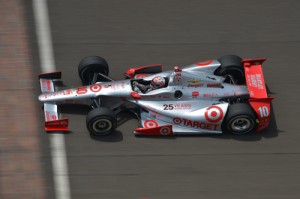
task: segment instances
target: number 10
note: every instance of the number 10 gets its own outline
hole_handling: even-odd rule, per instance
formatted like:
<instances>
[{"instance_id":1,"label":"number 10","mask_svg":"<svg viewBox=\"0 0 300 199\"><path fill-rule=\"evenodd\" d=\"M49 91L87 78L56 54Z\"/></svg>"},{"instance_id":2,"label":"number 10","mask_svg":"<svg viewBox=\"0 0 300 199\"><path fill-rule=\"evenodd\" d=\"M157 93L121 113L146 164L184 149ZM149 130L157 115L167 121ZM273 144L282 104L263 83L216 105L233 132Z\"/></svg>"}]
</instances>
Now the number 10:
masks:
<instances>
[{"instance_id":1,"label":"number 10","mask_svg":"<svg viewBox=\"0 0 300 199\"><path fill-rule=\"evenodd\" d=\"M269 115L269 110L267 106L261 106L263 107L259 107L258 109L260 112L260 116L263 117L268 117Z\"/></svg>"}]
</instances>

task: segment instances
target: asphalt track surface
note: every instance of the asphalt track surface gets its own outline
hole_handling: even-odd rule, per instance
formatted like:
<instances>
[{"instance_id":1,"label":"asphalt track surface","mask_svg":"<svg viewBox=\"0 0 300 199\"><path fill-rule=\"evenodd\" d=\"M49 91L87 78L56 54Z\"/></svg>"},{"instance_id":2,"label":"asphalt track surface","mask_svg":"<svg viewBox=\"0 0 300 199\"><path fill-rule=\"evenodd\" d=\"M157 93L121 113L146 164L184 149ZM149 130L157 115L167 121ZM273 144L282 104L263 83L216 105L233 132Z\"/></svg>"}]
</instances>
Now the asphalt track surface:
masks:
<instances>
[{"instance_id":1,"label":"asphalt track surface","mask_svg":"<svg viewBox=\"0 0 300 199\"><path fill-rule=\"evenodd\" d=\"M272 124L264 133L242 136L225 135L217 136L187 136L171 138L137 138L132 133L138 124L137 120L127 115L123 118L128 121L121 124L113 135L97 139L90 138L85 126L84 109L68 110L76 114L68 115L72 132L66 136L67 157L72 198L135 198L140 199L173 198L298 198L300 194L300 170L299 93L300 80L299 76L300 22L300 1L286 0L244 1L234 0L224 1L140 0L123 1L119 0L110 1L90 0L52 0L48 2L56 65L58 70L63 70L63 79L66 86L71 87L81 86L77 73L77 66L81 58L90 55L100 55L108 60L110 67L110 77L114 79L123 79L123 73L128 67L159 63L163 64L165 69L170 69L175 65L183 66L205 59L217 58L226 54L234 54L250 58L264 57L268 59L263 66L265 78L272 96L274 95ZM49 198L53 198L51 178L51 166L44 166L49 180ZM50 165L49 148L45 145L44 165ZM47 135L42 135L43 142L47 144ZM35 62L35 70L39 72L38 63ZM42 113L39 113L42 128Z\"/></svg>"}]
</instances>

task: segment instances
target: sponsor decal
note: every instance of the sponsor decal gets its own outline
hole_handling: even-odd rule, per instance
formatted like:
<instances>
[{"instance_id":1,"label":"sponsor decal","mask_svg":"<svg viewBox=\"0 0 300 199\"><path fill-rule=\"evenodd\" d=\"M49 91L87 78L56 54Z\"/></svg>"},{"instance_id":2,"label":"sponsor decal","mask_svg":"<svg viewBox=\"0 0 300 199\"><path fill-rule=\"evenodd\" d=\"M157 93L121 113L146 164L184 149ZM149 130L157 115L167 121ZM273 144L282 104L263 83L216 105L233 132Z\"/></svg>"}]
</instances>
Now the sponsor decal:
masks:
<instances>
[{"instance_id":1,"label":"sponsor decal","mask_svg":"<svg viewBox=\"0 0 300 199\"><path fill-rule=\"evenodd\" d=\"M260 74L255 74L251 75L247 75L247 82L249 85L250 86L254 87L261 90L264 90L264 86L262 80L262 75Z\"/></svg>"},{"instance_id":2,"label":"sponsor decal","mask_svg":"<svg viewBox=\"0 0 300 199\"><path fill-rule=\"evenodd\" d=\"M182 74L180 73L176 73L175 78L178 82L179 81L182 79Z\"/></svg>"},{"instance_id":3,"label":"sponsor decal","mask_svg":"<svg viewBox=\"0 0 300 199\"><path fill-rule=\"evenodd\" d=\"M50 97L61 96L66 95L70 95L74 92L70 89L66 90L64 90L51 93L42 94L42 96L45 100L46 99Z\"/></svg>"},{"instance_id":4,"label":"sponsor decal","mask_svg":"<svg viewBox=\"0 0 300 199\"><path fill-rule=\"evenodd\" d=\"M56 122L51 122L47 123L47 126L54 126L52 127L61 126L67 126L68 124L68 122L66 121L58 121Z\"/></svg>"},{"instance_id":5,"label":"sponsor decal","mask_svg":"<svg viewBox=\"0 0 300 199\"><path fill-rule=\"evenodd\" d=\"M160 130L160 134L163 135L169 135L171 131L170 127L162 127Z\"/></svg>"},{"instance_id":6,"label":"sponsor decal","mask_svg":"<svg viewBox=\"0 0 300 199\"><path fill-rule=\"evenodd\" d=\"M212 97L216 97L219 95L216 93L204 93L203 96L205 98Z\"/></svg>"},{"instance_id":7,"label":"sponsor decal","mask_svg":"<svg viewBox=\"0 0 300 199\"><path fill-rule=\"evenodd\" d=\"M46 117L46 121L50 121L57 120L57 119L56 115L50 115L52 114L48 111L45 112Z\"/></svg>"},{"instance_id":8,"label":"sponsor decal","mask_svg":"<svg viewBox=\"0 0 300 199\"><path fill-rule=\"evenodd\" d=\"M173 121L174 124L180 125L180 124L187 127L197 128L209 130L217 130L217 129L219 126L219 124L212 124L204 122L194 121L186 119L180 118L174 118Z\"/></svg>"},{"instance_id":9,"label":"sponsor decal","mask_svg":"<svg viewBox=\"0 0 300 199\"><path fill-rule=\"evenodd\" d=\"M164 104L163 107L164 107L163 110L173 110L174 108L174 104Z\"/></svg>"},{"instance_id":10,"label":"sponsor decal","mask_svg":"<svg viewBox=\"0 0 300 199\"><path fill-rule=\"evenodd\" d=\"M83 87L78 88L77 87L76 92L78 95L87 93L87 86L83 86Z\"/></svg>"},{"instance_id":11,"label":"sponsor decal","mask_svg":"<svg viewBox=\"0 0 300 199\"><path fill-rule=\"evenodd\" d=\"M197 79L192 79L187 82L189 83L194 83L192 84L196 83L199 83L201 81Z\"/></svg>"},{"instance_id":12,"label":"sponsor decal","mask_svg":"<svg viewBox=\"0 0 300 199\"><path fill-rule=\"evenodd\" d=\"M207 87L214 88L220 88L223 86L219 83L215 83L213 84L207 84Z\"/></svg>"},{"instance_id":13,"label":"sponsor decal","mask_svg":"<svg viewBox=\"0 0 300 199\"><path fill-rule=\"evenodd\" d=\"M51 121L51 119L50 112L48 111L45 112L46 116L46 121Z\"/></svg>"},{"instance_id":14,"label":"sponsor decal","mask_svg":"<svg viewBox=\"0 0 300 199\"><path fill-rule=\"evenodd\" d=\"M52 85L51 84L51 80L47 80L47 86L48 90L51 90Z\"/></svg>"},{"instance_id":15,"label":"sponsor decal","mask_svg":"<svg viewBox=\"0 0 300 199\"><path fill-rule=\"evenodd\" d=\"M72 94L72 90L69 89L64 91L64 95L68 95Z\"/></svg>"},{"instance_id":16,"label":"sponsor decal","mask_svg":"<svg viewBox=\"0 0 300 199\"><path fill-rule=\"evenodd\" d=\"M199 96L199 92L198 91L194 91L193 93L192 91L192 97L195 98Z\"/></svg>"},{"instance_id":17,"label":"sponsor decal","mask_svg":"<svg viewBox=\"0 0 300 199\"><path fill-rule=\"evenodd\" d=\"M101 89L103 87L99 84L95 84L90 86L90 90L93 92L99 92Z\"/></svg>"},{"instance_id":18,"label":"sponsor decal","mask_svg":"<svg viewBox=\"0 0 300 199\"><path fill-rule=\"evenodd\" d=\"M205 115L205 118L208 122L215 123L219 122L221 119L222 121L222 119L224 115L223 111L220 107L216 106L211 106L207 108L204 115Z\"/></svg>"},{"instance_id":19,"label":"sponsor decal","mask_svg":"<svg viewBox=\"0 0 300 199\"><path fill-rule=\"evenodd\" d=\"M214 61L212 60L204 60L202 61L194 63L198 66L206 66L212 63Z\"/></svg>"},{"instance_id":20,"label":"sponsor decal","mask_svg":"<svg viewBox=\"0 0 300 199\"><path fill-rule=\"evenodd\" d=\"M163 110L184 110L191 109L192 107L192 105L188 103L181 103L177 104L164 104L163 107L164 107Z\"/></svg>"},{"instance_id":21,"label":"sponsor decal","mask_svg":"<svg viewBox=\"0 0 300 199\"><path fill-rule=\"evenodd\" d=\"M115 90L119 90L121 87L121 83L119 82L112 82L110 86L111 86L111 89Z\"/></svg>"},{"instance_id":22,"label":"sponsor decal","mask_svg":"<svg viewBox=\"0 0 300 199\"><path fill-rule=\"evenodd\" d=\"M44 90L51 91L52 89L52 84L51 80L42 80L42 89Z\"/></svg>"},{"instance_id":23,"label":"sponsor decal","mask_svg":"<svg viewBox=\"0 0 300 199\"><path fill-rule=\"evenodd\" d=\"M188 86L189 87L195 88L202 87L205 85L201 83L189 83Z\"/></svg>"},{"instance_id":24,"label":"sponsor decal","mask_svg":"<svg viewBox=\"0 0 300 199\"><path fill-rule=\"evenodd\" d=\"M158 127L158 123L154 120L145 120L144 123L144 128L153 128Z\"/></svg>"},{"instance_id":25,"label":"sponsor decal","mask_svg":"<svg viewBox=\"0 0 300 199\"><path fill-rule=\"evenodd\" d=\"M178 118L174 118L173 121L174 124L178 124L182 123L182 119Z\"/></svg>"}]
</instances>

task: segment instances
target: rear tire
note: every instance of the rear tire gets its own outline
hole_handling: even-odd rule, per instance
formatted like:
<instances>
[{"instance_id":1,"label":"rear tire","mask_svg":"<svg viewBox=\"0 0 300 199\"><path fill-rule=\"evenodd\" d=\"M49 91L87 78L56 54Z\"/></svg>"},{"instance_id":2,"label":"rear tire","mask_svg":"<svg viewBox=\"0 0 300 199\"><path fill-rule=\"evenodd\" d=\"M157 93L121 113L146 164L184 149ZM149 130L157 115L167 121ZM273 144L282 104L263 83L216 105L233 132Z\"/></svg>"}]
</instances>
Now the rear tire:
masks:
<instances>
[{"instance_id":1,"label":"rear tire","mask_svg":"<svg viewBox=\"0 0 300 199\"><path fill-rule=\"evenodd\" d=\"M229 105L226 117L223 122L223 130L226 132L238 135L241 135L251 133L256 129L257 125L256 121L257 117L255 113L250 105L245 103L236 103L238 104Z\"/></svg>"},{"instance_id":2,"label":"rear tire","mask_svg":"<svg viewBox=\"0 0 300 199\"><path fill-rule=\"evenodd\" d=\"M244 69L242 62L242 58L236 55L226 55L222 57L217 60L221 63L221 66L213 73L216 75L225 77L229 75L233 77L236 82L236 84L240 85L244 85L245 84L245 80Z\"/></svg>"},{"instance_id":3,"label":"rear tire","mask_svg":"<svg viewBox=\"0 0 300 199\"><path fill-rule=\"evenodd\" d=\"M106 76L108 76L109 72L109 68L108 64L104 58L97 56L90 56L83 58L80 62L78 68L78 73L83 85L89 85L96 82L92 82L94 74L95 73L100 73Z\"/></svg>"},{"instance_id":4,"label":"rear tire","mask_svg":"<svg viewBox=\"0 0 300 199\"><path fill-rule=\"evenodd\" d=\"M117 120L114 113L110 109L103 107L99 108L96 108L89 112L86 118L86 122L87 128L92 136L102 136L110 134L114 131L117 126Z\"/></svg>"}]
</instances>

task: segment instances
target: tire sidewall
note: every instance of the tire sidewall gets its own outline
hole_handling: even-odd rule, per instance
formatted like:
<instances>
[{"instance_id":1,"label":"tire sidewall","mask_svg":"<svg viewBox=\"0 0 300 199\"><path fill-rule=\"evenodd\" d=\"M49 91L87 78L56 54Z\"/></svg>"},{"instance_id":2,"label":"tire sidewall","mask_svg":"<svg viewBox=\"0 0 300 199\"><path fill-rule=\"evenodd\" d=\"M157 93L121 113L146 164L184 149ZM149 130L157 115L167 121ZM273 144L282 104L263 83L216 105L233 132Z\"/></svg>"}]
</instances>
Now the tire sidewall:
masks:
<instances>
[{"instance_id":1,"label":"tire sidewall","mask_svg":"<svg viewBox=\"0 0 300 199\"><path fill-rule=\"evenodd\" d=\"M256 129L256 123L254 119L254 117L253 119L250 115L244 114L240 114L242 115L237 115L229 119L227 123L226 122L226 127L227 131L228 131L233 134L237 135L241 135L248 134L252 132ZM247 130L243 131L236 131L232 129L232 123L238 119L244 119L244 118L250 121L250 126Z\"/></svg>"},{"instance_id":2,"label":"tire sidewall","mask_svg":"<svg viewBox=\"0 0 300 199\"><path fill-rule=\"evenodd\" d=\"M222 128L223 132L228 133L239 135L249 134L254 132L256 129L258 124L257 121L257 115L253 109L250 104L246 103L237 103L235 104L230 104L228 108L225 117L224 121L223 119ZM235 131L235 130L231 128L232 123L239 118L245 118L249 120L250 120L251 124L249 128L247 130L240 132L242 131Z\"/></svg>"},{"instance_id":3,"label":"tire sidewall","mask_svg":"<svg viewBox=\"0 0 300 199\"><path fill-rule=\"evenodd\" d=\"M107 135L111 134L115 128L115 123L116 123L114 118L113 117L105 116L99 116L95 117L91 120L88 122L87 126L90 133L96 136L100 136ZM109 124L110 128L102 132L99 132L99 130L95 129L95 127L102 119L102 122L109 122Z\"/></svg>"}]
</instances>

